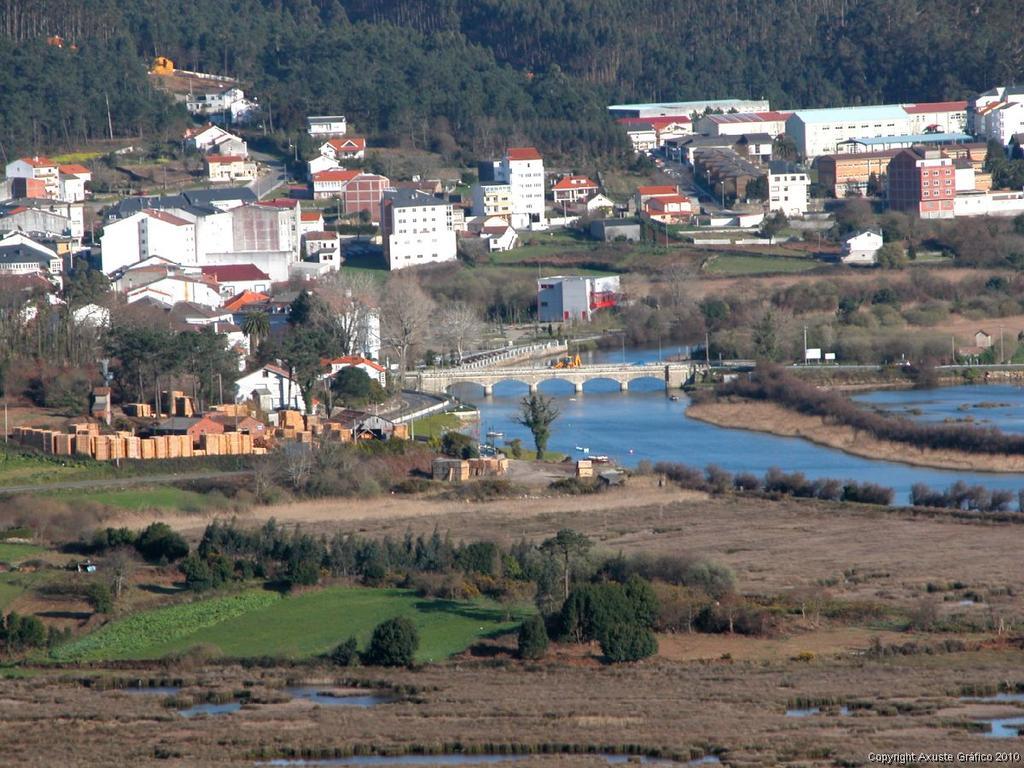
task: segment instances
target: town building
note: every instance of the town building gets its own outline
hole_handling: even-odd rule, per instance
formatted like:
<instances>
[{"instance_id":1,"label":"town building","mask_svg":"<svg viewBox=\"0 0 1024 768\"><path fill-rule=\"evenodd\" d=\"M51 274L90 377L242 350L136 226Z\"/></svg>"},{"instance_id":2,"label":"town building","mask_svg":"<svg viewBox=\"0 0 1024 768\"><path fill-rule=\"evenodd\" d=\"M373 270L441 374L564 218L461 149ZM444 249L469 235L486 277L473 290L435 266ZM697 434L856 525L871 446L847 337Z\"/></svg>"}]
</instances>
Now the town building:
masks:
<instances>
[{"instance_id":1,"label":"town building","mask_svg":"<svg viewBox=\"0 0 1024 768\"><path fill-rule=\"evenodd\" d=\"M603 194L598 193L586 201L586 210L588 214L599 214L603 216L609 215L616 207L615 201Z\"/></svg>"},{"instance_id":2,"label":"town building","mask_svg":"<svg viewBox=\"0 0 1024 768\"><path fill-rule=\"evenodd\" d=\"M717 149L728 150L752 162L764 163L772 160L774 149L774 138L766 133L753 134L712 136L698 135L669 140L665 146L666 157L693 165L695 152L704 149Z\"/></svg>"},{"instance_id":3,"label":"town building","mask_svg":"<svg viewBox=\"0 0 1024 768\"><path fill-rule=\"evenodd\" d=\"M210 154L203 159L207 169L207 176L210 182L217 183L228 183L242 181L251 181L257 177L257 164L244 155L228 155Z\"/></svg>"},{"instance_id":4,"label":"town building","mask_svg":"<svg viewBox=\"0 0 1024 768\"><path fill-rule=\"evenodd\" d=\"M599 277L567 276L552 276L538 279L538 318L540 322L590 322L594 313L602 309L613 307L618 303L620 294L619 276Z\"/></svg>"},{"instance_id":5,"label":"town building","mask_svg":"<svg viewBox=\"0 0 1024 768\"><path fill-rule=\"evenodd\" d=\"M358 176L360 172L356 170L348 170L339 168L320 171L312 174L311 179L313 199L341 198L347 183Z\"/></svg>"},{"instance_id":6,"label":"town building","mask_svg":"<svg viewBox=\"0 0 1024 768\"><path fill-rule=\"evenodd\" d=\"M887 170L888 200L891 209L915 214L923 218L952 218L954 214L954 198L956 194L954 163L937 150L916 147L899 152L890 162Z\"/></svg>"},{"instance_id":7,"label":"town building","mask_svg":"<svg viewBox=\"0 0 1024 768\"><path fill-rule=\"evenodd\" d=\"M337 232L327 231L314 231L303 234L303 244L306 260L331 267L331 271L339 269L343 260L342 258L341 239Z\"/></svg>"},{"instance_id":8,"label":"town building","mask_svg":"<svg viewBox=\"0 0 1024 768\"><path fill-rule=\"evenodd\" d=\"M515 230L503 217L493 217L490 219L484 220L479 230L479 236L487 241L488 252L503 252L512 250L518 242L518 234Z\"/></svg>"},{"instance_id":9,"label":"town building","mask_svg":"<svg viewBox=\"0 0 1024 768\"><path fill-rule=\"evenodd\" d=\"M480 217L502 216L510 220L512 213L512 194L510 185L503 183L480 183L474 185L472 189L473 198L472 209L474 215Z\"/></svg>"},{"instance_id":10,"label":"town building","mask_svg":"<svg viewBox=\"0 0 1024 768\"><path fill-rule=\"evenodd\" d=\"M624 125L627 137L636 153L641 154L653 152L658 146L658 135L654 123L648 120L627 118L619 122Z\"/></svg>"},{"instance_id":11,"label":"town building","mask_svg":"<svg viewBox=\"0 0 1024 768\"><path fill-rule=\"evenodd\" d=\"M606 242L622 241L627 242L641 242L641 225L637 219L613 219L596 220L591 222L589 233L592 238Z\"/></svg>"},{"instance_id":12,"label":"town building","mask_svg":"<svg viewBox=\"0 0 1024 768\"><path fill-rule=\"evenodd\" d=\"M910 127L912 132L920 134L943 133L964 134L968 128L967 112L969 103L965 100L909 104L902 105L905 111L910 117L911 123Z\"/></svg>"},{"instance_id":13,"label":"town building","mask_svg":"<svg viewBox=\"0 0 1024 768\"><path fill-rule=\"evenodd\" d=\"M958 192L953 201L953 212L955 217L968 216L1016 216L1024 214L1024 191L1016 190L1002 190L996 191L974 190Z\"/></svg>"},{"instance_id":14,"label":"town building","mask_svg":"<svg viewBox=\"0 0 1024 768\"><path fill-rule=\"evenodd\" d=\"M92 172L86 167L79 164L63 164L58 166L59 190L58 200L74 203L85 201L87 194L86 183L92 181Z\"/></svg>"},{"instance_id":15,"label":"town building","mask_svg":"<svg viewBox=\"0 0 1024 768\"><path fill-rule=\"evenodd\" d=\"M679 188L674 185L644 185L637 188L634 194L634 205L635 209L638 213L644 211L648 200L654 197L679 195Z\"/></svg>"},{"instance_id":16,"label":"town building","mask_svg":"<svg viewBox=\"0 0 1024 768\"><path fill-rule=\"evenodd\" d=\"M192 438L193 445L198 447L204 434L223 434L225 430L223 422L212 417L212 415L207 415L191 417L173 416L160 421L153 429L153 435L186 435Z\"/></svg>"},{"instance_id":17,"label":"town building","mask_svg":"<svg viewBox=\"0 0 1024 768\"><path fill-rule=\"evenodd\" d=\"M79 244L84 232L82 205L44 199L16 199L0 204L0 233L15 231L27 232L50 238L71 237L75 245Z\"/></svg>"},{"instance_id":18,"label":"town building","mask_svg":"<svg viewBox=\"0 0 1024 768\"><path fill-rule=\"evenodd\" d=\"M878 251L883 247L883 236L878 232L869 230L847 237L843 242L841 252L841 260L844 264L853 265L872 265L876 263Z\"/></svg>"},{"instance_id":19,"label":"town building","mask_svg":"<svg viewBox=\"0 0 1024 768\"><path fill-rule=\"evenodd\" d=\"M644 212L651 220L666 224L676 224L689 222L696 211L694 206L689 198L677 194L651 197L646 203Z\"/></svg>"},{"instance_id":20,"label":"town building","mask_svg":"<svg viewBox=\"0 0 1024 768\"><path fill-rule=\"evenodd\" d=\"M346 134L347 130L347 121L346 116L337 115L333 116L308 116L306 121L307 123L307 134L312 137L319 137L342 136Z\"/></svg>"},{"instance_id":21,"label":"town building","mask_svg":"<svg viewBox=\"0 0 1024 768\"><path fill-rule=\"evenodd\" d=\"M36 155L17 159L6 165L5 174L8 179L25 179L24 190L18 190L18 196L54 199L60 199L60 183L59 164L44 156Z\"/></svg>"},{"instance_id":22,"label":"town building","mask_svg":"<svg viewBox=\"0 0 1024 768\"><path fill-rule=\"evenodd\" d=\"M201 268L201 274L214 280L217 284L220 295L225 299L239 295L247 291L258 293L268 292L272 288L271 277L254 265L250 264L230 264L217 266L205 266Z\"/></svg>"},{"instance_id":23,"label":"town building","mask_svg":"<svg viewBox=\"0 0 1024 768\"><path fill-rule=\"evenodd\" d=\"M786 217L803 216L808 208L808 191L810 182L808 174L801 169L783 161L774 161L769 163L768 178L768 211L781 211Z\"/></svg>"},{"instance_id":24,"label":"town building","mask_svg":"<svg viewBox=\"0 0 1024 768\"><path fill-rule=\"evenodd\" d=\"M698 115L711 111L724 112L766 112L771 110L768 100L713 99L695 101L622 104L610 105L608 109L612 116L618 118L647 118L663 116Z\"/></svg>"},{"instance_id":25,"label":"town building","mask_svg":"<svg viewBox=\"0 0 1024 768\"><path fill-rule=\"evenodd\" d=\"M980 139L997 139L1005 146L1009 144L1014 134L1024 132L1024 86L999 86L980 93L970 100L968 107L968 130Z\"/></svg>"},{"instance_id":26,"label":"town building","mask_svg":"<svg viewBox=\"0 0 1024 768\"><path fill-rule=\"evenodd\" d=\"M586 176L568 175L558 180L552 187L552 196L555 203L565 203L574 204L581 201L585 201L599 192L599 185Z\"/></svg>"},{"instance_id":27,"label":"town building","mask_svg":"<svg viewBox=\"0 0 1024 768\"><path fill-rule=\"evenodd\" d=\"M838 199L852 194L867 195L869 182L873 176L880 184L885 177L889 162L900 150L886 150L884 151L862 152L851 154L831 154L818 157L815 163L818 173L818 182Z\"/></svg>"},{"instance_id":28,"label":"town building","mask_svg":"<svg viewBox=\"0 0 1024 768\"><path fill-rule=\"evenodd\" d=\"M510 224L516 229L527 228L532 224L545 224L545 183L543 159L534 147L513 147L508 149L496 170L497 180L509 185L512 211Z\"/></svg>"},{"instance_id":29,"label":"town building","mask_svg":"<svg viewBox=\"0 0 1024 768\"><path fill-rule=\"evenodd\" d=\"M948 145L970 143L974 140L969 134L961 133L923 133L898 136L883 136L867 138L855 138L842 141L837 144L838 153L851 153L905 149L915 146L927 145L944 148Z\"/></svg>"},{"instance_id":30,"label":"town building","mask_svg":"<svg viewBox=\"0 0 1024 768\"><path fill-rule=\"evenodd\" d=\"M184 132L183 137L186 148L203 153L215 153L225 155L236 155L247 157L248 153L247 143L241 138L212 123L196 128L190 128Z\"/></svg>"},{"instance_id":31,"label":"town building","mask_svg":"<svg viewBox=\"0 0 1024 768\"><path fill-rule=\"evenodd\" d=\"M233 124L247 122L259 106L253 101L245 98L244 91L237 87L228 87L223 89L204 92L194 92L187 95L185 102L186 108L191 115L195 116L216 117Z\"/></svg>"},{"instance_id":32,"label":"town building","mask_svg":"<svg viewBox=\"0 0 1024 768\"><path fill-rule=\"evenodd\" d=\"M343 168L334 158L319 154L307 162L307 176L312 181L315 175L324 171L338 170Z\"/></svg>"},{"instance_id":33,"label":"town building","mask_svg":"<svg viewBox=\"0 0 1024 768\"><path fill-rule=\"evenodd\" d=\"M799 155L808 160L827 154L838 153L840 144L848 139L913 134L912 119L900 105L880 105L836 108L797 110L787 120L785 134L794 141Z\"/></svg>"},{"instance_id":34,"label":"town building","mask_svg":"<svg viewBox=\"0 0 1024 768\"><path fill-rule=\"evenodd\" d=\"M723 198L730 196L739 199L747 198L747 188L755 180L765 175L765 171L730 149L705 147L696 149L693 154L693 174L699 182L706 183L716 197Z\"/></svg>"},{"instance_id":35,"label":"town building","mask_svg":"<svg viewBox=\"0 0 1024 768\"><path fill-rule=\"evenodd\" d=\"M320 155L339 162L347 160L363 159L365 157L366 141L364 137L348 137L344 138L332 138L319 147Z\"/></svg>"},{"instance_id":36,"label":"town building","mask_svg":"<svg viewBox=\"0 0 1024 768\"><path fill-rule=\"evenodd\" d=\"M180 302L194 303L211 309L221 307L223 300L214 281L203 277L184 274L168 274L125 292L125 299L128 304L147 299L169 308Z\"/></svg>"},{"instance_id":37,"label":"town building","mask_svg":"<svg viewBox=\"0 0 1024 768\"><path fill-rule=\"evenodd\" d=\"M53 250L37 242L23 233L13 232L0 239L0 280L10 275L37 275L60 284L63 263L59 255Z\"/></svg>"},{"instance_id":38,"label":"town building","mask_svg":"<svg viewBox=\"0 0 1024 768\"><path fill-rule=\"evenodd\" d=\"M291 379L288 372L279 366L272 364L266 364L260 368L242 376L235 383L236 392L235 399L236 403L254 400L261 410L269 412L285 408L304 411L305 406L300 385Z\"/></svg>"},{"instance_id":39,"label":"town building","mask_svg":"<svg viewBox=\"0 0 1024 768\"><path fill-rule=\"evenodd\" d=\"M366 212L371 222L379 225L381 212L381 202L384 192L391 188L391 182L387 177L377 174L362 172L345 184L342 195L343 208L345 213L349 215Z\"/></svg>"},{"instance_id":40,"label":"town building","mask_svg":"<svg viewBox=\"0 0 1024 768\"><path fill-rule=\"evenodd\" d=\"M762 133L768 134L774 138L785 132L786 122L792 114L791 112L769 111L771 112L759 112L707 114L697 119L694 127L697 133L713 136L755 134Z\"/></svg>"},{"instance_id":41,"label":"town building","mask_svg":"<svg viewBox=\"0 0 1024 768\"><path fill-rule=\"evenodd\" d=\"M385 260L390 270L455 260L457 256L456 234L453 225L451 204L432 195L410 189L400 189L384 192L381 204L381 233L384 249Z\"/></svg>"}]
</instances>

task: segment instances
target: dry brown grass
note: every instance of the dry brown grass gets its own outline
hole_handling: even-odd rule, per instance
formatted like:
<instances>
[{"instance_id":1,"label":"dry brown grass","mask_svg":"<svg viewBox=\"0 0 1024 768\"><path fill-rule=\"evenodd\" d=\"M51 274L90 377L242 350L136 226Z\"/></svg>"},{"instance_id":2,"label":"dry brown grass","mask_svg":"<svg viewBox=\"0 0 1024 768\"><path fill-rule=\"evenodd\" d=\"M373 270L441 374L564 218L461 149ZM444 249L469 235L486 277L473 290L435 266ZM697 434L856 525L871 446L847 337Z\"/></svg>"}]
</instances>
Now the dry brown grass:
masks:
<instances>
[{"instance_id":1,"label":"dry brown grass","mask_svg":"<svg viewBox=\"0 0 1024 768\"><path fill-rule=\"evenodd\" d=\"M977 750L988 752L1003 746L965 728L970 719L1014 710L961 704L956 697L964 683L990 686L1020 677L1022 654L1016 650L870 660L853 657L827 661L676 663L658 661L623 667L481 662L470 659L417 672L356 670L354 677L419 687L414 699L366 710L270 703L247 707L233 716L185 721L156 698L92 690L56 679L0 681L0 731L5 737L4 763L30 766L157 765L156 754L173 755L160 765L252 765L254 754L347 751L358 745L395 750L460 742L467 745L499 744L640 745L680 752L720 750L727 765L831 766L842 760L865 765L868 751ZM272 688L304 673L321 677L329 671L225 668L186 673L186 684L224 692L248 687L259 701L277 701ZM824 705L825 714L796 720L783 714L800 699ZM530 757L528 764L598 765L594 757ZM851 716L839 716L838 706L854 701L866 706ZM153 671L119 671L121 677L152 677Z\"/></svg>"}]
</instances>

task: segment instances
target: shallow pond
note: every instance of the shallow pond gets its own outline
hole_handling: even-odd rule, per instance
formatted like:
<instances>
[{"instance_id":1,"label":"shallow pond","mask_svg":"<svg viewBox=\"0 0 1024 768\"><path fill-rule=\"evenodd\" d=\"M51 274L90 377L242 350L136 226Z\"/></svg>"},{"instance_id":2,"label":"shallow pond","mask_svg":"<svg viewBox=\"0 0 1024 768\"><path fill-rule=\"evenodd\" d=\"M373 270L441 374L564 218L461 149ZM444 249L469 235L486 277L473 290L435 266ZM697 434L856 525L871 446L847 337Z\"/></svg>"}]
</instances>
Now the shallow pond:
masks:
<instances>
[{"instance_id":1,"label":"shallow pond","mask_svg":"<svg viewBox=\"0 0 1024 768\"><path fill-rule=\"evenodd\" d=\"M230 714L239 711L242 707L241 702L216 703L207 703L199 704L177 711L182 717L189 718L204 715L214 716Z\"/></svg>"},{"instance_id":2,"label":"shallow pond","mask_svg":"<svg viewBox=\"0 0 1024 768\"><path fill-rule=\"evenodd\" d=\"M323 706L342 706L362 708L367 708L395 701L394 697L378 695L350 694L352 695L333 693L328 689L314 686L294 686L283 689L294 699L307 700Z\"/></svg>"}]
</instances>

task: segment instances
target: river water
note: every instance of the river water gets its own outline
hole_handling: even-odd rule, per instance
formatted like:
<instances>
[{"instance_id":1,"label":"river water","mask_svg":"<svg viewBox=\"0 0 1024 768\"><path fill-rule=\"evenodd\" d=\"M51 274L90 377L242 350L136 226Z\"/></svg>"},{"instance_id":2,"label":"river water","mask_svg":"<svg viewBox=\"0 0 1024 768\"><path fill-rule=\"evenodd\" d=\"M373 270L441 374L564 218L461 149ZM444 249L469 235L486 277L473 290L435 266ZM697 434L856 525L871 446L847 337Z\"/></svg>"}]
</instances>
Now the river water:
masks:
<instances>
[{"instance_id":1,"label":"river water","mask_svg":"<svg viewBox=\"0 0 1024 768\"><path fill-rule=\"evenodd\" d=\"M618 383L601 379L585 383L583 394L577 394L570 383L554 380L540 384L541 393L554 398L561 414L553 426L549 449L581 459L585 447L591 455L607 455L625 466L634 466L641 460L678 462L699 467L715 464L731 472L745 471L761 475L771 467L803 472L810 478L828 477L874 482L895 489L897 503L907 503L911 485L919 481L940 489L960 480L994 489L1024 490L1024 475L937 470L856 457L800 439L719 427L686 418L687 398L681 392L678 402L667 398L663 382L651 379L632 382L628 393L620 393ZM856 398L866 404L921 419L935 420L971 418L982 427L989 424L1010 431L1024 432L1024 388L1000 385L979 385L923 391L895 390L872 392ZM523 382L497 383L492 397L486 399L476 385L457 385L454 394L480 408L479 438L485 443L488 430L504 433L496 442L519 437L527 448L533 446L529 432L512 421L528 388ZM655 362L679 349L626 349L591 353L586 362ZM973 407L980 403L997 407Z\"/></svg>"}]
</instances>

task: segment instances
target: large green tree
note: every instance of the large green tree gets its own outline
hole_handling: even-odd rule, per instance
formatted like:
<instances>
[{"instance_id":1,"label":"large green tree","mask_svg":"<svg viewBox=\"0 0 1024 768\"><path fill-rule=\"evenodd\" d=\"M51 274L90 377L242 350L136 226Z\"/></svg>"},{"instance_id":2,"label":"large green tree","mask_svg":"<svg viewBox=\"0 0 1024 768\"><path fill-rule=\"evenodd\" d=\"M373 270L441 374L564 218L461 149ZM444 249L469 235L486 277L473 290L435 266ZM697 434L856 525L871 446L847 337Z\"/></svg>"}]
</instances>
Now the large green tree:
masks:
<instances>
[{"instance_id":1,"label":"large green tree","mask_svg":"<svg viewBox=\"0 0 1024 768\"><path fill-rule=\"evenodd\" d=\"M520 404L520 412L514 417L515 421L530 430L534 440L537 461L543 459L550 436L551 426L560 414L552 399L533 393L523 399Z\"/></svg>"}]
</instances>

